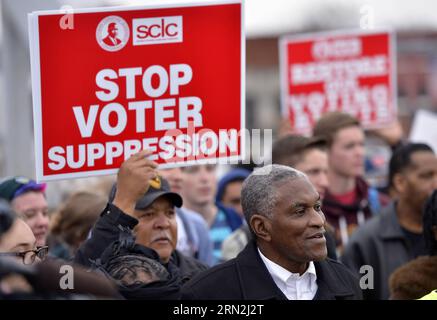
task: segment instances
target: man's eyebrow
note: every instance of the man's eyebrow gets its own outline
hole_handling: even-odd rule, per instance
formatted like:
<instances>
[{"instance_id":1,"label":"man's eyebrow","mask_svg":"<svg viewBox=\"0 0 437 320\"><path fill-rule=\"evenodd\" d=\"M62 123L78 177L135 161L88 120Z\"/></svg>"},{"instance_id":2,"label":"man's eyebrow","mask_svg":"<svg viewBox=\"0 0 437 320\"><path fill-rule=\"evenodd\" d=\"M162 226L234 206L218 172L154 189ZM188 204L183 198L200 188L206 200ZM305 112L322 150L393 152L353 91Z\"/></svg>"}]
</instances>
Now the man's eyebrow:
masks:
<instances>
[{"instance_id":1,"label":"man's eyebrow","mask_svg":"<svg viewBox=\"0 0 437 320\"><path fill-rule=\"evenodd\" d=\"M25 248L29 246L29 243L21 243L17 245L12 248L11 251L14 251L20 249L20 251L24 251L25 249Z\"/></svg>"},{"instance_id":2,"label":"man's eyebrow","mask_svg":"<svg viewBox=\"0 0 437 320\"><path fill-rule=\"evenodd\" d=\"M292 202L290 206L290 207L294 208L307 207L308 205L308 203L302 202ZM321 200L321 198L319 194L316 200L316 202L320 202Z\"/></svg>"},{"instance_id":3,"label":"man's eyebrow","mask_svg":"<svg viewBox=\"0 0 437 320\"><path fill-rule=\"evenodd\" d=\"M298 202L292 202L290 206L292 207L290 208L298 208L308 206L304 203Z\"/></svg>"},{"instance_id":4,"label":"man's eyebrow","mask_svg":"<svg viewBox=\"0 0 437 320\"><path fill-rule=\"evenodd\" d=\"M23 211L22 210L22 214L33 214L38 212L38 209L32 208L28 208L30 209L27 209Z\"/></svg>"}]
</instances>

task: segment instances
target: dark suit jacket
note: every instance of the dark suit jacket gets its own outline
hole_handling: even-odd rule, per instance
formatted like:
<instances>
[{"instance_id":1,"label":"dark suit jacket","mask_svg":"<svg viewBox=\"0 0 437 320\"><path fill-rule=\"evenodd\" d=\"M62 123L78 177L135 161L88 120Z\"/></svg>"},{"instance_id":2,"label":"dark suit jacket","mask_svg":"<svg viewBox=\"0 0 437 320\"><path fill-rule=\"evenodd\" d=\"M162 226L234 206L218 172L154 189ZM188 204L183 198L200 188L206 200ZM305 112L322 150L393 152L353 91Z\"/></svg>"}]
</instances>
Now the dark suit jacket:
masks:
<instances>
[{"instance_id":1,"label":"dark suit jacket","mask_svg":"<svg viewBox=\"0 0 437 320\"><path fill-rule=\"evenodd\" d=\"M203 272L185 284L182 290L182 299L191 300L266 300L270 299L281 300L287 300L285 296L276 285L258 253L256 243L252 240L239 255L234 259ZM345 266L338 262L328 258L324 261L314 263L316 269L318 290L314 299L317 300L331 300L362 299L362 293L358 284L358 280Z\"/></svg>"}]
</instances>

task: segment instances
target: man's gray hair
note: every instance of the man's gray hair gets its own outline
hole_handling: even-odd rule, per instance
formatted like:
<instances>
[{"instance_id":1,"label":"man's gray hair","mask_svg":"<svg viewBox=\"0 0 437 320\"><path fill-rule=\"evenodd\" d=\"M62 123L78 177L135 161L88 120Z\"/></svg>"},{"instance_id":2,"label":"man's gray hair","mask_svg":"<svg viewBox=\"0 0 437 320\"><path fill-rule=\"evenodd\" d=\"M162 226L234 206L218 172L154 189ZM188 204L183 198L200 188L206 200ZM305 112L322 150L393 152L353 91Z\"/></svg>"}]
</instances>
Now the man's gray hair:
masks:
<instances>
[{"instance_id":1,"label":"man's gray hair","mask_svg":"<svg viewBox=\"0 0 437 320\"><path fill-rule=\"evenodd\" d=\"M241 201L243 210L247 224L250 226L250 219L255 214L263 215L270 218L277 201L277 195L276 188L279 182L286 180L293 180L293 179L306 177L305 174L291 167L277 164L271 164L255 170L249 177L247 177L242 186L241 197Z\"/></svg>"}]
</instances>

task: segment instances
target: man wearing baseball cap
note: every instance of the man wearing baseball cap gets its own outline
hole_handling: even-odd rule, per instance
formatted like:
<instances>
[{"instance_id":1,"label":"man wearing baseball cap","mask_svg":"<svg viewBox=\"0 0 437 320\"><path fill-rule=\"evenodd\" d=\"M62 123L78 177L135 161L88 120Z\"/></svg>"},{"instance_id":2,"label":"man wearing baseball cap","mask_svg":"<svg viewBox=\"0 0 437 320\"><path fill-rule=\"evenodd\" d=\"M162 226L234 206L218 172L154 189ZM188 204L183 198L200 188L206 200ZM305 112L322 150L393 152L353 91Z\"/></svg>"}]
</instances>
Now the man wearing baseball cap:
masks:
<instances>
[{"instance_id":1,"label":"man wearing baseball cap","mask_svg":"<svg viewBox=\"0 0 437 320\"><path fill-rule=\"evenodd\" d=\"M176 207L180 208L182 204L182 199L179 194L170 191L170 187L167 181L159 176L156 170L157 164L146 157L151 153L147 151L141 151L130 158L123 163L118 173L116 186L114 186L110 196L108 205L104 210L92 231L92 236L79 249L75 258L75 262L88 266L102 255L103 251L112 243L119 239L120 231L128 229L132 230L136 238L136 243L155 250L163 263L167 264L170 260L179 267L183 281L189 280L193 276L207 267L193 258L184 256L176 250L177 236Z\"/></svg>"},{"instance_id":2,"label":"man wearing baseball cap","mask_svg":"<svg viewBox=\"0 0 437 320\"><path fill-rule=\"evenodd\" d=\"M46 240L48 232L49 223L48 210L48 206L45 195L46 184L40 184L28 178L17 176L15 177L11 177L0 180L0 198L7 200L10 204L12 208L29 226L34 234L37 242L37 246L42 246L46 245Z\"/></svg>"}]
</instances>

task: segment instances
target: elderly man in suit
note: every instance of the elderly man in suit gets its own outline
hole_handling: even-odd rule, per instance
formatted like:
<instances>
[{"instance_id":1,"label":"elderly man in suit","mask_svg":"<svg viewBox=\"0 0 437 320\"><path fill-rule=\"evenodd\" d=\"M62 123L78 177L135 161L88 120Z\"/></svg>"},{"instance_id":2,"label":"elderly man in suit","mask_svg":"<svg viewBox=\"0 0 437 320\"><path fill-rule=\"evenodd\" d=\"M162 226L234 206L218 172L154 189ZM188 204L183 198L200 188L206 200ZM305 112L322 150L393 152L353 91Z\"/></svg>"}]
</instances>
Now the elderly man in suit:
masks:
<instances>
[{"instance_id":1,"label":"elderly man in suit","mask_svg":"<svg viewBox=\"0 0 437 320\"><path fill-rule=\"evenodd\" d=\"M257 170L245 180L242 190L242 206L245 217L253 235L253 239L237 257L202 273L187 283L183 288L183 299L257 300L262 299L299 300L324 299L361 299L362 295L357 278L342 264L328 258L324 230L325 218L321 209L320 196L305 174L287 166L272 164Z\"/></svg>"}]
</instances>

